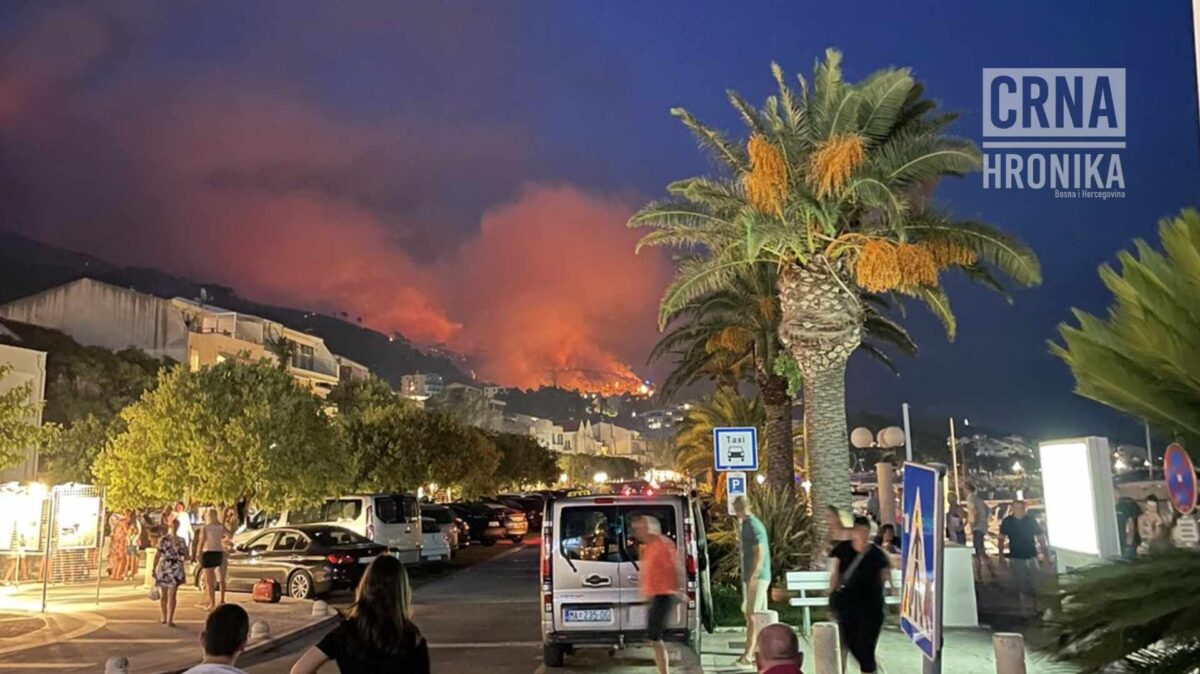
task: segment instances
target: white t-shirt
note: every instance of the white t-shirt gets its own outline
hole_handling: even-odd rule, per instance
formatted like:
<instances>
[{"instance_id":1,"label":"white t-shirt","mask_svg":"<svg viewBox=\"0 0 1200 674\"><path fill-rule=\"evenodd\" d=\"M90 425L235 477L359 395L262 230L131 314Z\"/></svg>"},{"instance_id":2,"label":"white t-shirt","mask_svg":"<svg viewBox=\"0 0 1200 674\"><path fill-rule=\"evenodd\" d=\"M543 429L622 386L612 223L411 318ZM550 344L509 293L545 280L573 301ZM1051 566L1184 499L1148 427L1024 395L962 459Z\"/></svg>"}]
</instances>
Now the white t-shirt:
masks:
<instances>
[{"instance_id":1,"label":"white t-shirt","mask_svg":"<svg viewBox=\"0 0 1200 674\"><path fill-rule=\"evenodd\" d=\"M176 512L176 518L179 523L179 527L177 533L179 537L183 539L186 545L190 548L193 535L193 529L188 512Z\"/></svg>"},{"instance_id":2,"label":"white t-shirt","mask_svg":"<svg viewBox=\"0 0 1200 674\"><path fill-rule=\"evenodd\" d=\"M184 674L248 674L243 670L230 665L210 663L208 664L201 664L193 667L185 671Z\"/></svg>"}]
</instances>

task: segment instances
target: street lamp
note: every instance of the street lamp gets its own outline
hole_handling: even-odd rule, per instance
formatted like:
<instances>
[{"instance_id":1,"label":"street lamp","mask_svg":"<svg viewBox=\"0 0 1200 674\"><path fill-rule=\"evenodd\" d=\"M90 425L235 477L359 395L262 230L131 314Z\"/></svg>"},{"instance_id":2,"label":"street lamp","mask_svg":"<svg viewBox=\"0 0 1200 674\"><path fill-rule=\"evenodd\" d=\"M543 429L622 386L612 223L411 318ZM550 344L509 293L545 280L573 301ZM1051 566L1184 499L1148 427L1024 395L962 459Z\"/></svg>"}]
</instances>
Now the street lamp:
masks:
<instances>
[{"instance_id":1,"label":"street lamp","mask_svg":"<svg viewBox=\"0 0 1200 674\"><path fill-rule=\"evenodd\" d=\"M594 484L603 484L608 481L608 476L606 472L601 471L594 474L593 479Z\"/></svg>"},{"instance_id":2,"label":"street lamp","mask_svg":"<svg viewBox=\"0 0 1200 674\"><path fill-rule=\"evenodd\" d=\"M906 434L900 427L889 426L874 434L865 427L856 428L851 433L850 438L852 445L858 449L864 449L872 447L890 449L906 445ZM878 462L876 466L877 492L879 504L879 517L882 522L895 523L895 502L894 469L890 462ZM861 462L861 457L856 464Z\"/></svg>"}]
</instances>

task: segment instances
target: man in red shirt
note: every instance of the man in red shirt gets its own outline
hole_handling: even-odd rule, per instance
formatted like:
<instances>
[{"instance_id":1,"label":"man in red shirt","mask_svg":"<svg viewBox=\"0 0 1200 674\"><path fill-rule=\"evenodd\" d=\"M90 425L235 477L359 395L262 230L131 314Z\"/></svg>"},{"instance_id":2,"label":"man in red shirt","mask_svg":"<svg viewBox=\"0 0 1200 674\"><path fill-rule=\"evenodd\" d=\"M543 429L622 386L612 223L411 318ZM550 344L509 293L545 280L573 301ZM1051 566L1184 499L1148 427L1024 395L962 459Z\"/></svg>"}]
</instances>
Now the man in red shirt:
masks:
<instances>
[{"instance_id":1,"label":"man in red shirt","mask_svg":"<svg viewBox=\"0 0 1200 674\"><path fill-rule=\"evenodd\" d=\"M758 674L802 674L803 655L800 651L797 636L790 626L780 623L776 623L763 628L759 634L755 659Z\"/></svg>"},{"instance_id":2,"label":"man in red shirt","mask_svg":"<svg viewBox=\"0 0 1200 674\"><path fill-rule=\"evenodd\" d=\"M647 621L647 637L654 651L656 665L659 674L668 674L669 657L663 639L663 633L670 615L678 599L683 595L680 589L680 570L677 562L676 543L661 534L661 526L657 519L647 516L639 516L632 521L632 535L638 543L639 588L642 598L648 602Z\"/></svg>"}]
</instances>

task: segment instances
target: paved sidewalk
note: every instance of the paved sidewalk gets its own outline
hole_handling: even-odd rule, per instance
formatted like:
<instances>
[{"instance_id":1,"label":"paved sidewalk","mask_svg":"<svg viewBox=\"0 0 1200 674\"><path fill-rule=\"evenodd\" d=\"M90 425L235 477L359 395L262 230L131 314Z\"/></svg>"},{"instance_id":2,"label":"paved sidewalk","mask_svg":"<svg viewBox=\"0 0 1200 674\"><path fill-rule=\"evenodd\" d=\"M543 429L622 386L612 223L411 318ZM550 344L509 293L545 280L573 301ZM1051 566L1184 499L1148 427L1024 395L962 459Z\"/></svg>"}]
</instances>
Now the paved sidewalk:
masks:
<instances>
[{"instance_id":1,"label":"paved sidewalk","mask_svg":"<svg viewBox=\"0 0 1200 674\"><path fill-rule=\"evenodd\" d=\"M7 638L0 633L0 671L102 671L109 656L129 657L132 673L165 672L179 670L198 662L201 654L199 639L206 613L200 606L203 595L194 588L181 588L174 629L161 624L158 603L149 600L145 588L131 583L106 583L101 586L100 603L96 602L96 587L66 586L51 588L48 612L18 611L12 607L35 607L40 605L40 588L27 587L0 596L0 609L45 623L41 627ZM318 629L326 618L312 618L311 602L285 598L278 604L258 604L251 601L248 593L229 593L226 600L242 605L250 615L251 623L262 620L269 624L272 640L250 645L258 649L277 647L279 639L299 630Z\"/></svg>"}]
</instances>

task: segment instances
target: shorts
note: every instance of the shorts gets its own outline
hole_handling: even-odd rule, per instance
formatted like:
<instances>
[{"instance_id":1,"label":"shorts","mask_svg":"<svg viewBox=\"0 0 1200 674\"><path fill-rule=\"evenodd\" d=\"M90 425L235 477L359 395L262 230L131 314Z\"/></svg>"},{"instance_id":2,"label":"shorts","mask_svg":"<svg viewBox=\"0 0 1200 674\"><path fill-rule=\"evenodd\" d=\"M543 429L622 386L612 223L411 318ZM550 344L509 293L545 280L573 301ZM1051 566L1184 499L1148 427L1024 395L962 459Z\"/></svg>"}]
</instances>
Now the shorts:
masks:
<instances>
[{"instance_id":1,"label":"shorts","mask_svg":"<svg viewBox=\"0 0 1200 674\"><path fill-rule=\"evenodd\" d=\"M647 639L653 642L662 641L662 637L665 630L666 623L677 598L672 595L656 595L651 599L647 616Z\"/></svg>"},{"instance_id":2,"label":"shorts","mask_svg":"<svg viewBox=\"0 0 1200 674\"><path fill-rule=\"evenodd\" d=\"M743 612L750 614L764 612L768 610L768 598L769 582L760 580L756 583L757 590L751 598L750 593L749 584L743 584Z\"/></svg>"},{"instance_id":3,"label":"shorts","mask_svg":"<svg viewBox=\"0 0 1200 674\"><path fill-rule=\"evenodd\" d=\"M974 554L978 556L986 556L986 549L985 545L986 535L986 531L982 530L974 529L972 531L972 541L974 549Z\"/></svg>"},{"instance_id":4,"label":"shorts","mask_svg":"<svg viewBox=\"0 0 1200 674\"><path fill-rule=\"evenodd\" d=\"M214 568L218 568L221 566L223 558L223 553L220 551L206 551L202 553L201 560L201 568L205 569Z\"/></svg>"},{"instance_id":5,"label":"shorts","mask_svg":"<svg viewBox=\"0 0 1200 674\"><path fill-rule=\"evenodd\" d=\"M1010 564L1011 574L1018 593L1024 595L1037 595L1039 569L1037 558L1021 559L1012 558Z\"/></svg>"}]
</instances>

